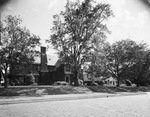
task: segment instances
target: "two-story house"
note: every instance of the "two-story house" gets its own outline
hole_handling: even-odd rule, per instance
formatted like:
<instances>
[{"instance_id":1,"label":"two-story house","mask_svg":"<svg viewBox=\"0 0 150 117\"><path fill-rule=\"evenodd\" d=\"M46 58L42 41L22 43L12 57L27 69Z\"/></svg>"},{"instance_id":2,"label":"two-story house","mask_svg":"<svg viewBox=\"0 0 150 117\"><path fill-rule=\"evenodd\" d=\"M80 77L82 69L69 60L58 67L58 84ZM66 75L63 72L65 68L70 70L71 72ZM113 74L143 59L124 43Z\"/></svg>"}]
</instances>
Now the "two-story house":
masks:
<instances>
[{"instance_id":1,"label":"two-story house","mask_svg":"<svg viewBox=\"0 0 150 117\"><path fill-rule=\"evenodd\" d=\"M61 81L65 81L71 84L72 84L73 80L73 69L70 63L69 65L68 63L63 61L63 59L60 59L56 56L48 55L46 52L46 47L41 47L41 55L34 58L35 60L33 64L32 74L35 76L35 82L40 85L50 85L54 83L54 82ZM25 76L24 78L24 74L23 76L18 76L22 82L26 81Z\"/></svg>"},{"instance_id":2,"label":"two-story house","mask_svg":"<svg viewBox=\"0 0 150 117\"><path fill-rule=\"evenodd\" d=\"M73 81L73 70L71 65L63 61L65 60L61 59L57 59L59 58L55 56L51 56L47 54L46 53L46 49L45 47L41 47L41 57L37 58L35 61L35 63L38 63L38 65L36 65L36 67L39 71L39 82L37 83L42 84L50 84L50 85L57 81L65 81L71 84ZM39 67L40 69L40 70L38 69Z\"/></svg>"}]
</instances>

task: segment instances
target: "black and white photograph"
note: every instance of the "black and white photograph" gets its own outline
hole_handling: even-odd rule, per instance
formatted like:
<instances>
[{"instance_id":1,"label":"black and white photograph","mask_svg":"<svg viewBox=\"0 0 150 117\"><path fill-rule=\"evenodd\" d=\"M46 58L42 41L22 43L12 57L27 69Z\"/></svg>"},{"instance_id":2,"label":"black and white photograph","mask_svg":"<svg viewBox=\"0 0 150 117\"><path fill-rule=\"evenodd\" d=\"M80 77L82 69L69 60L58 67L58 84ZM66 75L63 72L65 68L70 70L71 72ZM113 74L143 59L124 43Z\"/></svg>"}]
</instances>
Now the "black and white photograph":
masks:
<instances>
[{"instance_id":1,"label":"black and white photograph","mask_svg":"<svg viewBox=\"0 0 150 117\"><path fill-rule=\"evenodd\" d=\"M0 0L0 117L150 117L150 0Z\"/></svg>"}]
</instances>

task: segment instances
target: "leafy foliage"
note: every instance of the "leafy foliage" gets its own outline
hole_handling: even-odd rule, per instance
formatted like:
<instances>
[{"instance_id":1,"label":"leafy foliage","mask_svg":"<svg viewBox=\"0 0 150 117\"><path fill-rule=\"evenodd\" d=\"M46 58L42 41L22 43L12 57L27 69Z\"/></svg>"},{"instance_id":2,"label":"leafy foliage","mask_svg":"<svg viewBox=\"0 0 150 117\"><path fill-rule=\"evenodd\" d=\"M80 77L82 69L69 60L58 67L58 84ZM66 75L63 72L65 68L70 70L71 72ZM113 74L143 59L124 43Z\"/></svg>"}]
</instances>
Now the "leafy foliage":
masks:
<instances>
[{"instance_id":1,"label":"leafy foliage","mask_svg":"<svg viewBox=\"0 0 150 117\"><path fill-rule=\"evenodd\" d=\"M79 1L72 2L68 0L64 11L60 11L62 12L60 14L54 15L54 21L53 23L54 25L52 29L52 34L50 40L48 40L54 47L54 48L58 50L58 53L61 59L63 57L64 59L68 58L70 59L66 61L69 62L74 66L74 71L75 78L77 81L78 68L79 70L81 66L88 58L88 56L91 52L97 50L96 45L98 41L98 40L107 38L106 37L106 33L110 33L110 32L107 27L104 23L109 17L113 16L113 13L111 9L109 4L98 3L98 4L92 0L84 0L82 3ZM95 35L99 34L99 38L94 38L94 34Z\"/></svg>"},{"instance_id":2,"label":"leafy foliage","mask_svg":"<svg viewBox=\"0 0 150 117\"><path fill-rule=\"evenodd\" d=\"M149 78L150 72L150 51L148 50L144 51L139 55L142 56L142 59L138 59L136 64L135 64L126 71L125 74L126 77L125 78L129 77L127 78L129 79L137 85L137 86L142 85L146 85L150 84L150 76Z\"/></svg>"},{"instance_id":3,"label":"leafy foliage","mask_svg":"<svg viewBox=\"0 0 150 117\"><path fill-rule=\"evenodd\" d=\"M85 71L92 76L94 75L94 77L99 77L103 76L104 77L108 77L110 76L107 70L106 63L105 65L106 61L105 54L105 50L109 45L109 43L104 40L100 41L98 44L97 42L97 47L96 52L95 50L92 54L91 52L89 58L90 64L88 65L88 69Z\"/></svg>"},{"instance_id":4,"label":"leafy foliage","mask_svg":"<svg viewBox=\"0 0 150 117\"><path fill-rule=\"evenodd\" d=\"M5 71L6 72L2 72L6 78L8 76L8 72L9 70L9 74L21 73L25 72L26 69L31 70L28 68L31 68L30 65L34 60L34 55L38 54L38 50L37 52L35 48L41 43L39 43L40 39L39 37L33 34L31 34L29 30L24 27L20 27L20 25L22 21L20 17L8 15L1 26L2 30L1 33L2 39L2 43L0 51L1 59L0 57L1 63L1 71Z\"/></svg>"},{"instance_id":5,"label":"leafy foliage","mask_svg":"<svg viewBox=\"0 0 150 117\"><path fill-rule=\"evenodd\" d=\"M144 64L140 64L145 61L145 53L147 50L147 48L145 44L138 44L135 42L129 39L126 40L118 41L114 43L110 46L107 48L106 53L106 65L108 70L113 77L117 79L118 83L117 84L119 87L119 81L123 79L127 79L127 76L131 75L129 71L128 73L126 72L136 67L136 69L140 70L144 69L140 66ZM135 75L134 73L134 77L136 77ZM139 73L137 70L136 72ZM132 70L133 71L135 72L136 71ZM128 79L130 78L129 76Z\"/></svg>"}]
</instances>

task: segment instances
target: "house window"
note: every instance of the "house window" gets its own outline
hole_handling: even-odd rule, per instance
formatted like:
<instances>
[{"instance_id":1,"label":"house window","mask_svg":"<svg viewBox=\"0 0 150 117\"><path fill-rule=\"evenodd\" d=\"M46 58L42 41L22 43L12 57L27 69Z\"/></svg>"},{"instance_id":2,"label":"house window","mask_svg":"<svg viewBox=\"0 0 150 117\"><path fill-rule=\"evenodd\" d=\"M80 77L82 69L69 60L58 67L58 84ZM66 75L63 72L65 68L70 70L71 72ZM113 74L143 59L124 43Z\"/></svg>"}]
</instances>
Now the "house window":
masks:
<instances>
[{"instance_id":1,"label":"house window","mask_svg":"<svg viewBox=\"0 0 150 117\"><path fill-rule=\"evenodd\" d=\"M71 72L71 67L67 65L66 67L65 65L65 72Z\"/></svg>"},{"instance_id":2,"label":"house window","mask_svg":"<svg viewBox=\"0 0 150 117\"><path fill-rule=\"evenodd\" d=\"M107 84L107 81L104 81L105 84Z\"/></svg>"},{"instance_id":3,"label":"house window","mask_svg":"<svg viewBox=\"0 0 150 117\"><path fill-rule=\"evenodd\" d=\"M40 66L38 64L38 72L40 70Z\"/></svg>"},{"instance_id":4,"label":"house window","mask_svg":"<svg viewBox=\"0 0 150 117\"><path fill-rule=\"evenodd\" d=\"M37 72L38 71L40 70L40 66L39 65L35 65L34 68Z\"/></svg>"},{"instance_id":5,"label":"house window","mask_svg":"<svg viewBox=\"0 0 150 117\"><path fill-rule=\"evenodd\" d=\"M38 66L35 66L35 70L38 70Z\"/></svg>"},{"instance_id":6,"label":"house window","mask_svg":"<svg viewBox=\"0 0 150 117\"><path fill-rule=\"evenodd\" d=\"M109 79L108 81L107 81L109 85L110 83Z\"/></svg>"}]
</instances>

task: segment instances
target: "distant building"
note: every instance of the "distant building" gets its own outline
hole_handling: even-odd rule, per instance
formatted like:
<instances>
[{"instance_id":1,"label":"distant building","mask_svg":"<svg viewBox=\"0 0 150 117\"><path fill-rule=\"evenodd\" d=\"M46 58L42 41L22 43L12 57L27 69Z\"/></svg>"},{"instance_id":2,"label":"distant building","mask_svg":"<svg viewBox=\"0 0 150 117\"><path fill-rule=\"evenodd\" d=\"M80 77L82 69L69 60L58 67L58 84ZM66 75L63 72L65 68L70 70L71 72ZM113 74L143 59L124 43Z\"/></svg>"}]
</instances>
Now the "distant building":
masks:
<instances>
[{"instance_id":1,"label":"distant building","mask_svg":"<svg viewBox=\"0 0 150 117\"><path fill-rule=\"evenodd\" d=\"M108 77L110 78L102 78L101 80L103 81L104 85L112 86L116 86L117 84L117 80L114 78L112 77Z\"/></svg>"}]
</instances>

